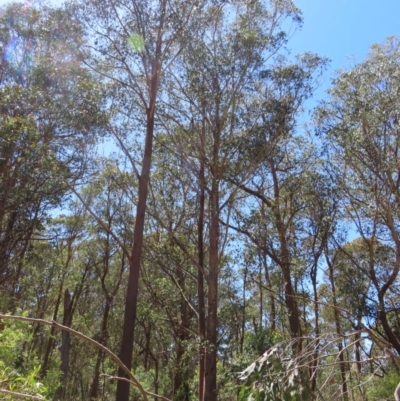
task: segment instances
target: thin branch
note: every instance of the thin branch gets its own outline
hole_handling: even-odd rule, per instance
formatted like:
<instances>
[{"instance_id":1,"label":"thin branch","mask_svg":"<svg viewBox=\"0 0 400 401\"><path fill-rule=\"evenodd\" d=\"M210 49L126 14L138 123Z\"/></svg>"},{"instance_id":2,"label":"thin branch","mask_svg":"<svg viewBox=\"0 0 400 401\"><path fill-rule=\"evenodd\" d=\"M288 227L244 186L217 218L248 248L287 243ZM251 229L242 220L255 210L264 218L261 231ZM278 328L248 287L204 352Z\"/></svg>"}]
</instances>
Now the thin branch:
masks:
<instances>
[{"instance_id":1,"label":"thin branch","mask_svg":"<svg viewBox=\"0 0 400 401\"><path fill-rule=\"evenodd\" d=\"M16 392L0 388L0 393L2 393L14 396L20 398L28 398L34 400L41 400L39 401L45 400L45 398L41 396L35 396L23 393Z\"/></svg>"},{"instance_id":2,"label":"thin branch","mask_svg":"<svg viewBox=\"0 0 400 401\"><path fill-rule=\"evenodd\" d=\"M107 374L103 374L99 375L102 377L106 377L109 380L118 380L127 382L134 385L136 384L130 380L126 378L114 376L111 376ZM146 392L148 396L150 396L158 398L165 401L171 401L171 400L164 396L160 395L147 391Z\"/></svg>"},{"instance_id":3,"label":"thin branch","mask_svg":"<svg viewBox=\"0 0 400 401\"><path fill-rule=\"evenodd\" d=\"M6 319L23 321L36 323L53 327L57 328L61 330L66 331L80 338L103 351L107 355L126 373L129 378L129 382L133 385L138 388L141 393L143 397L144 401L148 401L148 396L156 396L156 395L144 389L140 382L135 378L131 372L115 354L110 350L98 342L80 332L77 331L69 327L60 324L54 321L49 321L41 319L24 317L20 316L0 314L0 319ZM172 401L164 397L158 396L166 401Z\"/></svg>"},{"instance_id":4,"label":"thin branch","mask_svg":"<svg viewBox=\"0 0 400 401\"><path fill-rule=\"evenodd\" d=\"M128 259L129 261L130 257L130 254L128 250L127 250L125 246L114 233L104 222L104 221L97 216L93 211L89 205L76 190L66 179L65 181L64 181L71 190L79 200L87 211L101 226L106 232L110 234L112 238L116 241L119 246Z\"/></svg>"}]
</instances>

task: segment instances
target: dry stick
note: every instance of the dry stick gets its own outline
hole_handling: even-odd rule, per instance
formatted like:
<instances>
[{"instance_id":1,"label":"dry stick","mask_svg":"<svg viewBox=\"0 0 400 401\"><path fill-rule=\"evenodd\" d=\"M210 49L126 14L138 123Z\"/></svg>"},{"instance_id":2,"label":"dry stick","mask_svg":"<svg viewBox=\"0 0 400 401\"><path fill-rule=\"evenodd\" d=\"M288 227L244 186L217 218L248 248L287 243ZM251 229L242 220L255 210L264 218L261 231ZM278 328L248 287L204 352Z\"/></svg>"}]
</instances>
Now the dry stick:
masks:
<instances>
[{"instance_id":1,"label":"dry stick","mask_svg":"<svg viewBox=\"0 0 400 401\"><path fill-rule=\"evenodd\" d=\"M0 393L2 393L12 395L19 398L28 398L34 400L38 400L42 401L46 399L41 396L35 396L23 393L16 392L0 388Z\"/></svg>"},{"instance_id":2,"label":"dry stick","mask_svg":"<svg viewBox=\"0 0 400 401\"><path fill-rule=\"evenodd\" d=\"M54 321L49 321L41 319L24 317L20 316L0 314L0 320L3 319L19 320L20 321L32 322L49 326L57 328L61 330L66 331L78 337L100 349L112 359L118 366L122 368L125 373L129 376L129 382L138 388L142 395L144 400L148 401L148 395L150 396L157 397L166 401L172 401L167 398L163 396L151 393L143 388L143 387L130 371L114 353L110 350L98 342L80 332L77 331L69 327L60 324Z\"/></svg>"}]
</instances>

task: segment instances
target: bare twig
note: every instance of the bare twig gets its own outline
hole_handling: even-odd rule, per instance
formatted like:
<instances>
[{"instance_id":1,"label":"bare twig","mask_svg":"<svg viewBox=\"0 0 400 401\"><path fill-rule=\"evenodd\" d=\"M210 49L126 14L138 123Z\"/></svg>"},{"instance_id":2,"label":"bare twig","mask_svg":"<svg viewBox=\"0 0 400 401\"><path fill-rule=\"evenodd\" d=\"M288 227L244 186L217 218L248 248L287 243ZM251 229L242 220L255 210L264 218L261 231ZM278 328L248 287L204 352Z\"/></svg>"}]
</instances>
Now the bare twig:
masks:
<instances>
[{"instance_id":1,"label":"bare twig","mask_svg":"<svg viewBox=\"0 0 400 401\"><path fill-rule=\"evenodd\" d=\"M107 374L102 374L101 377L104 377L111 381L112 380L118 380L127 382L131 384L135 385L133 382L126 378L114 376L111 376ZM171 400L164 396L147 391L146 391L148 396L150 396L158 398L165 401L171 401Z\"/></svg>"},{"instance_id":2,"label":"bare twig","mask_svg":"<svg viewBox=\"0 0 400 401\"><path fill-rule=\"evenodd\" d=\"M41 396L36 396L23 393L21 393L4 389L0 388L0 393L5 393L3 394L11 395L18 398L28 398L34 400L39 400L41 401L46 399Z\"/></svg>"}]
</instances>

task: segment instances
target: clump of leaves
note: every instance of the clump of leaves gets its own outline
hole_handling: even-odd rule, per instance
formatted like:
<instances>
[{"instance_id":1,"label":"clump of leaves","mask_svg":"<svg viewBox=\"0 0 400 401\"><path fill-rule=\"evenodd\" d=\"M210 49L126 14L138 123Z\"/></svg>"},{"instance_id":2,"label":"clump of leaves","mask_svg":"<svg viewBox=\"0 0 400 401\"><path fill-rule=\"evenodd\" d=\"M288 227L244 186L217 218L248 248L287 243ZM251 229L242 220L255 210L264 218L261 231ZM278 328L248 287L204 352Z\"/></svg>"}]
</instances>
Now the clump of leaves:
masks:
<instances>
[{"instance_id":1,"label":"clump of leaves","mask_svg":"<svg viewBox=\"0 0 400 401\"><path fill-rule=\"evenodd\" d=\"M29 324L23 322L9 321L1 323L3 326L0 332L0 400L14 400L16 396L1 391L2 389L7 391L32 395L44 400L48 390L46 386L39 381L40 366L35 355L24 350L24 345L30 340L30 335Z\"/></svg>"},{"instance_id":2,"label":"clump of leaves","mask_svg":"<svg viewBox=\"0 0 400 401\"><path fill-rule=\"evenodd\" d=\"M393 399L393 395L394 391L398 384L399 380L397 373L391 371L389 374L382 377L382 378L378 377L374 377L372 381L368 384L367 389L368 399L374 401L385 399Z\"/></svg>"},{"instance_id":3,"label":"clump of leaves","mask_svg":"<svg viewBox=\"0 0 400 401\"><path fill-rule=\"evenodd\" d=\"M282 359L279 345L275 345L268 350L260 357L243 371L239 375L240 388L238 400L243 401L295 401L303 397L303 389L301 385L301 372L297 365L295 359Z\"/></svg>"}]
</instances>

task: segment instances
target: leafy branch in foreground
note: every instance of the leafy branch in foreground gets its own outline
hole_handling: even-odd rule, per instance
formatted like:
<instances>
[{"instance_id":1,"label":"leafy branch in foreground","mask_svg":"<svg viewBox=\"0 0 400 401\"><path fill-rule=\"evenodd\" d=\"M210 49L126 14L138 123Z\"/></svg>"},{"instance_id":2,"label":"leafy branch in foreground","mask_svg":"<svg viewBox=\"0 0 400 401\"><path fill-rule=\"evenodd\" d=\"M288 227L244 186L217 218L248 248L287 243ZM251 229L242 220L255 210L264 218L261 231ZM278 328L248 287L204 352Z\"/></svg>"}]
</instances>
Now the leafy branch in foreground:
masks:
<instances>
[{"instance_id":1,"label":"leafy branch in foreground","mask_svg":"<svg viewBox=\"0 0 400 401\"><path fill-rule=\"evenodd\" d=\"M298 337L291 340L286 340L272 346L238 375L239 387L238 400L281 401L319 399L324 400L327 394L332 399L343 399L359 391L364 398L367 394L383 394L382 389L383 377L389 384L389 394L397 383L398 370L394 362L400 359L394 344L388 341L378 326L365 323L355 314L354 310L326 302L319 301L318 305L323 309L325 318L324 324L329 325L329 312L334 310L343 321L352 322L353 330L334 332L319 335ZM317 378L319 384L314 391L307 388L307 384L313 381ZM293 347L301 342L302 346L299 354L293 353ZM342 387L344 381L346 386Z\"/></svg>"},{"instance_id":2,"label":"leafy branch in foreground","mask_svg":"<svg viewBox=\"0 0 400 401\"><path fill-rule=\"evenodd\" d=\"M128 377L127 381L134 386L139 390L142 396L144 401L148 401L148 396L155 397L161 399L165 401L172 401L167 398L163 396L155 394L149 391L145 390L140 383L130 371L114 353L110 350L98 342L80 332L75 330L71 328L60 324L54 321L49 321L41 319L31 318L22 316L8 315L0 314L0 320L7 319L36 323L56 328L70 333L78 337L100 349L107 355L125 372ZM110 379L116 379L120 380L120 378L114 377L110 377ZM25 397L32 398L32 396L28 395L24 395Z\"/></svg>"},{"instance_id":3,"label":"leafy branch in foreground","mask_svg":"<svg viewBox=\"0 0 400 401\"><path fill-rule=\"evenodd\" d=\"M363 345L370 344L369 356L363 359L362 364L370 370L369 375L360 383L348 389L349 392L372 381L386 366L389 359L400 359L395 353L386 347L382 349L383 345L369 329L358 331L343 335L339 337L332 334L321 335L317 338L306 337L300 338L304 345L302 351L297 355L293 354L293 342L301 340L295 339L278 343L270 348L238 375L239 387L238 401L292 401L313 399L314 395L305 387L301 385L307 381L301 379L303 374L307 377L311 366L318 366L313 374L318 375L320 385L318 389L318 398L324 399L321 394L329 394L332 399L340 399L343 395L341 389L341 383L336 378L338 365L343 364L356 366L360 362L351 357L352 351L362 337ZM351 373L350 372L345 380L351 385ZM342 342L345 346L339 350L337 347L338 342ZM373 350L375 343L381 352ZM315 351L316 347L320 348L317 355ZM346 358L341 358L342 353Z\"/></svg>"}]
</instances>

